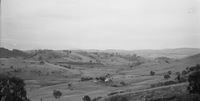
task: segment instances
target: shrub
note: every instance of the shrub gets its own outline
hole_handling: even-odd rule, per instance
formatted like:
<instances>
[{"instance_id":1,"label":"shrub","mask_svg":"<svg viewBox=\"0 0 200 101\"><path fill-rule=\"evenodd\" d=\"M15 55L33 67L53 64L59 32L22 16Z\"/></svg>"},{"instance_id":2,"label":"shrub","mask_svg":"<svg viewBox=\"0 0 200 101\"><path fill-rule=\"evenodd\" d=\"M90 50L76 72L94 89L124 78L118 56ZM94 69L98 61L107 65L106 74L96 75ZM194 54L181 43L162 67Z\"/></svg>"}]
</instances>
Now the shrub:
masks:
<instances>
[{"instance_id":1,"label":"shrub","mask_svg":"<svg viewBox=\"0 0 200 101\"><path fill-rule=\"evenodd\" d=\"M165 80L166 79L169 79L171 77L168 75L164 75Z\"/></svg>"},{"instance_id":2,"label":"shrub","mask_svg":"<svg viewBox=\"0 0 200 101\"><path fill-rule=\"evenodd\" d=\"M14 77L10 77L2 75L0 77L0 101L30 101L26 96L27 93L24 87L25 87L25 85L24 80L23 80L20 78Z\"/></svg>"}]
</instances>

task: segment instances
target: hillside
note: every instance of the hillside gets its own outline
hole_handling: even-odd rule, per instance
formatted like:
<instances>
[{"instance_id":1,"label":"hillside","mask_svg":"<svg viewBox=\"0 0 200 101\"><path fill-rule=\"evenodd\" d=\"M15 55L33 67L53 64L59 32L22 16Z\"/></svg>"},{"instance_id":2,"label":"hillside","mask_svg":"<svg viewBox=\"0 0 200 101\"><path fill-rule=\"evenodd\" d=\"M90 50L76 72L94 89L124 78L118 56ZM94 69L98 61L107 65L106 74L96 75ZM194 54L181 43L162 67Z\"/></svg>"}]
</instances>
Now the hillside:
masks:
<instances>
[{"instance_id":1,"label":"hillside","mask_svg":"<svg viewBox=\"0 0 200 101\"><path fill-rule=\"evenodd\" d=\"M17 57L21 57L26 58L30 57L28 53L15 49L11 50L5 49L7 48L0 47L0 58L4 58Z\"/></svg>"},{"instance_id":2,"label":"hillside","mask_svg":"<svg viewBox=\"0 0 200 101\"><path fill-rule=\"evenodd\" d=\"M168 81L175 81L177 71L180 73L188 67L195 66L196 64L200 64L200 54L189 53L194 54L187 57L181 58L171 58L167 56L149 57L141 56L135 53L119 52L110 52L91 50L93 51L83 50L43 50L36 50L22 51L23 53L28 54L29 58L21 58L20 54L18 57L6 58L0 58L0 74L5 74L11 76L16 76L25 79L26 87L28 93L28 97L33 101L39 101L41 98L45 101L55 101L55 99L52 95L52 90L58 90L62 92L62 96L60 101L82 101L82 98L86 95L90 96L93 99L101 96L101 100L105 99L112 97L111 95L117 92L120 92L124 94L135 94L133 98L146 98L143 96L151 96L150 98L162 91L164 95L172 92L164 91L162 90L166 88L156 87ZM104 78L104 77L112 79L108 82L102 81L98 78ZM164 75L168 74L169 71L171 71L170 79L165 79ZM68 89L67 84L72 83L73 90ZM156 75L152 76L150 75L150 71L154 71ZM152 95L148 92L155 92L155 95ZM175 85L172 87L180 87ZM133 93L135 92L141 92L139 93Z\"/></svg>"}]
</instances>

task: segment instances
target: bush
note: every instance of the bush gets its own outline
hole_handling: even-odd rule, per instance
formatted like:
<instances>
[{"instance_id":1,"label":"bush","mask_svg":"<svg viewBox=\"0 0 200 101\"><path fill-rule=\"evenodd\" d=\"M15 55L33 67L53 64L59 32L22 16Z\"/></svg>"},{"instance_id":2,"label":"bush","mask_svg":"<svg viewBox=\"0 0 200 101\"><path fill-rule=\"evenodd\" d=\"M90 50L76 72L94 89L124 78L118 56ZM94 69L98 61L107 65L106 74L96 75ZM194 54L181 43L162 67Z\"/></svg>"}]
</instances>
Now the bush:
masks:
<instances>
[{"instance_id":1,"label":"bush","mask_svg":"<svg viewBox=\"0 0 200 101\"><path fill-rule=\"evenodd\" d=\"M26 96L27 93L24 87L25 87L24 79L23 81L22 79L15 77L10 77L2 75L0 77L0 101L30 101Z\"/></svg>"},{"instance_id":2,"label":"bush","mask_svg":"<svg viewBox=\"0 0 200 101\"><path fill-rule=\"evenodd\" d=\"M169 79L171 77L168 75L164 75L165 80L166 79Z\"/></svg>"},{"instance_id":3,"label":"bush","mask_svg":"<svg viewBox=\"0 0 200 101\"><path fill-rule=\"evenodd\" d=\"M168 85L176 84L176 82L174 81L167 81L164 83L166 87Z\"/></svg>"},{"instance_id":4,"label":"bush","mask_svg":"<svg viewBox=\"0 0 200 101\"><path fill-rule=\"evenodd\" d=\"M177 79L180 84L181 75L179 73L176 78L176 81Z\"/></svg>"},{"instance_id":5,"label":"bush","mask_svg":"<svg viewBox=\"0 0 200 101\"><path fill-rule=\"evenodd\" d=\"M41 66L42 65L46 63L44 61L40 61Z\"/></svg>"},{"instance_id":6,"label":"bush","mask_svg":"<svg viewBox=\"0 0 200 101\"><path fill-rule=\"evenodd\" d=\"M59 91L55 90L53 91L53 95L56 99L59 98L60 100L60 98L62 95L63 94Z\"/></svg>"},{"instance_id":7,"label":"bush","mask_svg":"<svg viewBox=\"0 0 200 101\"><path fill-rule=\"evenodd\" d=\"M93 80L93 78L89 77L83 77L82 76L81 81L86 81Z\"/></svg>"},{"instance_id":8,"label":"bush","mask_svg":"<svg viewBox=\"0 0 200 101\"><path fill-rule=\"evenodd\" d=\"M125 96L121 96L117 95L118 96L114 96L110 98L110 101L129 101Z\"/></svg>"},{"instance_id":9,"label":"bush","mask_svg":"<svg viewBox=\"0 0 200 101\"><path fill-rule=\"evenodd\" d=\"M171 75L173 73L170 71L168 71L168 74Z\"/></svg>"}]
</instances>

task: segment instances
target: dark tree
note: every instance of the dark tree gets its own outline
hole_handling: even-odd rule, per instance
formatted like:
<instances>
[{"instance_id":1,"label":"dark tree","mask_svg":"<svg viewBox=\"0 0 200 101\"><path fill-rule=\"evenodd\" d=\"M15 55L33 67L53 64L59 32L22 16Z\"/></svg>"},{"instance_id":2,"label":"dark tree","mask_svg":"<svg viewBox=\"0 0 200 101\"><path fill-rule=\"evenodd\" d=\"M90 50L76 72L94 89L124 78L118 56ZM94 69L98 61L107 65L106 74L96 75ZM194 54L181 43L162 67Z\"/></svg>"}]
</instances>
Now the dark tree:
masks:
<instances>
[{"instance_id":1,"label":"dark tree","mask_svg":"<svg viewBox=\"0 0 200 101\"><path fill-rule=\"evenodd\" d=\"M179 73L176 78L180 84L181 75Z\"/></svg>"},{"instance_id":2,"label":"dark tree","mask_svg":"<svg viewBox=\"0 0 200 101\"><path fill-rule=\"evenodd\" d=\"M190 94L196 94L194 93L200 94L200 71L198 70L195 71L189 75L188 81L189 81L188 89Z\"/></svg>"},{"instance_id":3,"label":"dark tree","mask_svg":"<svg viewBox=\"0 0 200 101\"><path fill-rule=\"evenodd\" d=\"M57 100L59 98L60 100L60 98L62 95L63 94L59 91L55 90L53 91L53 95Z\"/></svg>"},{"instance_id":4,"label":"dark tree","mask_svg":"<svg viewBox=\"0 0 200 101\"><path fill-rule=\"evenodd\" d=\"M43 59L42 56L39 56L38 59L40 61L44 60Z\"/></svg>"},{"instance_id":5,"label":"dark tree","mask_svg":"<svg viewBox=\"0 0 200 101\"><path fill-rule=\"evenodd\" d=\"M83 97L83 101L91 101L91 98L87 95Z\"/></svg>"},{"instance_id":6,"label":"dark tree","mask_svg":"<svg viewBox=\"0 0 200 101\"><path fill-rule=\"evenodd\" d=\"M164 75L165 80L166 79L169 79L171 77L168 75Z\"/></svg>"},{"instance_id":7,"label":"dark tree","mask_svg":"<svg viewBox=\"0 0 200 101\"><path fill-rule=\"evenodd\" d=\"M126 83L122 81L119 83L123 86L126 86Z\"/></svg>"},{"instance_id":8,"label":"dark tree","mask_svg":"<svg viewBox=\"0 0 200 101\"><path fill-rule=\"evenodd\" d=\"M185 71L184 69L182 72L182 75L186 75L187 73L186 69Z\"/></svg>"},{"instance_id":9,"label":"dark tree","mask_svg":"<svg viewBox=\"0 0 200 101\"><path fill-rule=\"evenodd\" d=\"M173 73L170 71L168 71L168 74L171 75Z\"/></svg>"},{"instance_id":10,"label":"dark tree","mask_svg":"<svg viewBox=\"0 0 200 101\"><path fill-rule=\"evenodd\" d=\"M24 87L25 87L24 79L23 81L22 79L15 77L10 77L3 75L1 75L0 78L0 101L30 101L26 96L27 93Z\"/></svg>"},{"instance_id":11,"label":"dark tree","mask_svg":"<svg viewBox=\"0 0 200 101\"><path fill-rule=\"evenodd\" d=\"M153 72L152 70L150 73L151 76L154 76L155 74L154 70Z\"/></svg>"}]
</instances>

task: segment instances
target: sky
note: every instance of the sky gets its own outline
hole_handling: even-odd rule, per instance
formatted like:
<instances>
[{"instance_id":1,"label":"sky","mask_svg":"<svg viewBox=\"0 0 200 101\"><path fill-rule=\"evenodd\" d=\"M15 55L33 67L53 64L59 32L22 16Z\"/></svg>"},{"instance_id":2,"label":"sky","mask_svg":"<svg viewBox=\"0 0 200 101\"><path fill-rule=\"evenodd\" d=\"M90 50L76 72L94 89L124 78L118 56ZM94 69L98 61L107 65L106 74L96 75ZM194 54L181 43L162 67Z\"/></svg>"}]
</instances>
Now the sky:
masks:
<instances>
[{"instance_id":1,"label":"sky","mask_svg":"<svg viewBox=\"0 0 200 101\"><path fill-rule=\"evenodd\" d=\"M197 0L1 0L1 22L0 45L9 49L20 49L24 50L35 49L91 49L121 49L125 50L148 49L180 48L186 47L191 48L200 48L200 7L199 9L200 2Z\"/></svg>"}]
</instances>

